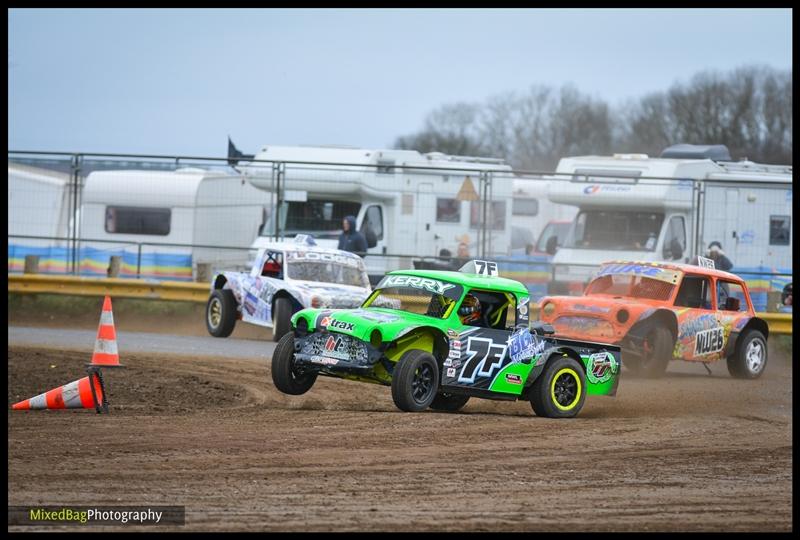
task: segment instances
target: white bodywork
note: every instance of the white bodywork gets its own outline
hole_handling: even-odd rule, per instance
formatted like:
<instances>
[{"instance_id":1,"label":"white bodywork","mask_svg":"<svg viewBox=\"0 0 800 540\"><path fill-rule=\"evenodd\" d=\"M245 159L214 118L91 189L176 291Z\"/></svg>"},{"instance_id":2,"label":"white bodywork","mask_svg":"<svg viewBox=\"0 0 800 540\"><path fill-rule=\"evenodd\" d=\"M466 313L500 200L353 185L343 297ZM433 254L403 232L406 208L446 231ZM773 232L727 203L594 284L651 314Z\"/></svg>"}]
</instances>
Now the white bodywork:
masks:
<instances>
[{"instance_id":1,"label":"white bodywork","mask_svg":"<svg viewBox=\"0 0 800 540\"><path fill-rule=\"evenodd\" d=\"M344 251L319 248L291 242L272 242L259 250L250 272L222 272L215 275L211 283L211 290L223 288L233 291L243 321L265 327L274 327L272 311L275 295L284 294L291 298L295 310L310 307L333 308L358 308L371 292L363 260L356 255ZM314 281L293 278L293 266L303 262L317 264L317 260L326 265L326 269L320 269L320 273L332 281ZM261 274L266 262L281 260L281 278L269 277ZM360 286L333 281L343 277L335 273L337 269L327 265L340 265L352 270L347 272L351 279L360 282Z\"/></svg>"}]
</instances>

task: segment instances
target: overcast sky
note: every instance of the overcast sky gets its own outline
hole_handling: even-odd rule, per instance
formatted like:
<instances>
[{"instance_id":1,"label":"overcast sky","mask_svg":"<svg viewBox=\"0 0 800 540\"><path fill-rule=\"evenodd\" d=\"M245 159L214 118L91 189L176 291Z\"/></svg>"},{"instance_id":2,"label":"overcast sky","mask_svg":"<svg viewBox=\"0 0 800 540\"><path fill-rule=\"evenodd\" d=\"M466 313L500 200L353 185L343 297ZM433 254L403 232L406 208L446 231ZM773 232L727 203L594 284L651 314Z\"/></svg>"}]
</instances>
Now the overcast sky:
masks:
<instances>
[{"instance_id":1,"label":"overcast sky","mask_svg":"<svg viewBox=\"0 0 800 540\"><path fill-rule=\"evenodd\" d=\"M780 69L791 69L792 22L790 9L650 9L646 10L532 9L385 9L141 10L13 9L9 11L8 149L225 156L228 134L244 153L255 153L262 145L346 144L369 148L389 148L397 137L420 129L427 113L443 104L463 101L481 103L489 96L508 91L524 91L535 83L557 86L568 83L613 105L685 81L703 69L727 70L747 64L763 64Z\"/></svg>"}]
</instances>

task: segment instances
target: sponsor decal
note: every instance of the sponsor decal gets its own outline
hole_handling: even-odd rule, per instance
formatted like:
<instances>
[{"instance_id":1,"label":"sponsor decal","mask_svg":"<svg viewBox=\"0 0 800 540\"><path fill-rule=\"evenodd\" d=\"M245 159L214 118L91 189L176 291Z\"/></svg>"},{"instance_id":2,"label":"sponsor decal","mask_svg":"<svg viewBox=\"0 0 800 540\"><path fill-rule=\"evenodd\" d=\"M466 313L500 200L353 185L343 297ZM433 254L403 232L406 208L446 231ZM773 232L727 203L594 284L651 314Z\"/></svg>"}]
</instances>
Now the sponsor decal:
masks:
<instances>
[{"instance_id":1,"label":"sponsor decal","mask_svg":"<svg viewBox=\"0 0 800 540\"><path fill-rule=\"evenodd\" d=\"M329 316L324 316L318 325L322 328L327 328L328 326L331 322L331 317Z\"/></svg>"},{"instance_id":2,"label":"sponsor decal","mask_svg":"<svg viewBox=\"0 0 800 540\"><path fill-rule=\"evenodd\" d=\"M510 340L509 348L511 359L511 363L519 363L526 359L528 359L543 351L547 343L546 341L541 339L534 335L526 328L520 328L511 335Z\"/></svg>"},{"instance_id":3,"label":"sponsor decal","mask_svg":"<svg viewBox=\"0 0 800 540\"><path fill-rule=\"evenodd\" d=\"M713 259L708 258L700 256L697 257L698 261L698 266L703 267L701 268L715 269L715 264Z\"/></svg>"},{"instance_id":4,"label":"sponsor decal","mask_svg":"<svg viewBox=\"0 0 800 540\"><path fill-rule=\"evenodd\" d=\"M522 380L520 376L516 374L506 374L505 379L506 377L506 382L510 384L515 384L517 385L522 384Z\"/></svg>"},{"instance_id":5,"label":"sponsor decal","mask_svg":"<svg viewBox=\"0 0 800 540\"><path fill-rule=\"evenodd\" d=\"M330 262L355 267L359 267L362 260L336 253L330 253L311 251L287 251L286 253L288 260L298 260L320 262Z\"/></svg>"},{"instance_id":6,"label":"sponsor decal","mask_svg":"<svg viewBox=\"0 0 800 540\"><path fill-rule=\"evenodd\" d=\"M314 363L325 365L337 365L339 361L338 359L321 356L312 356L308 359Z\"/></svg>"},{"instance_id":7,"label":"sponsor decal","mask_svg":"<svg viewBox=\"0 0 800 540\"><path fill-rule=\"evenodd\" d=\"M341 330L350 331L354 331L354 323L350 323L342 321L335 320L331 320L327 327Z\"/></svg>"},{"instance_id":8,"label":"sponsor decal","mask_svg":"<svg viewBox=\"0 0 800 540\"><path fill-rule=\"evenodd\" d=\"M349 356L346 350L347 343L345 338L337 336L329 336L324 345L324 351L323 356L332 358L343 359L348 359Z\"/></svg>"},{"instance_id":9,"label":"sponsor decal","mask_svg":"<svg viewBox=\"0 0 800 540\"><path fill-rule=\"evenodd\" d=\"M351 314L365 319L370 321L382 323L386 323L396 321L400 318L398 316L370 311L365 309L356 309L351 312Z\"/></svg>"},{"instance_id":10,"label":"sponsor decal","mask_svg":"<svg viewBox=\"0 0 800 540\"><path fill-rule=\"evenodd\" d=\"M530 297L525 297L520 300L517 309L518 313L520 317L527 317L529 309L528 305L530 301Z\"/></svg>"},{"instance_id":11,"label":"sponsor decal","mask_svg":"<svg viewBox=\"0 0 800 540\"><path fill-rule=\"evenodd\" d=\"M587 378L589 382L595 384L607 382L612 376L618 372L619 366L617 361L613 354L605 351L590 355L587 372Z\"/></svg>"},{"instance_id":12,"label":"sponsor decal","mask_svg":"<svg viewBox=\"0 0 800 540\"><path fill-rule=\"evenodd\" d=\"M460 367L462 363L460 359L452 359L450 360L452 368L453 367L456 368Z\"/></svg>"},{"instance_id":13,"label":"sponsor decal","mask_svg":"<svg viewBox=\"0 0 800 540\"><path fill-rule=\"evenodd\" d=\"M501 367L507 351L507 343L498 344L489 338L469 337L467 341L467 348L466 352L470 355L464 363L464 365L458 378L458 382L465 383L474 383L477 377L491 377L496 370Z\"/></svg>"},{"instance_id":14,"label":"sponsor decal","mask_svg":"<svg viewBox=\"0 0 800 540\"><path fill-rule=\"evenodd\" d=\"M599 185L596 184L587 186L583 189L583 193L589 195L593 195L601 191L604 192L628 192L631 190L631 186L609 185Z\"/></svg>"},{"instance_id":15,"label":"sponsor decal","mask_svg":"<svg viewBox=\"0 0 800 540\"><path fill-rule=\"evenodd\" d=\"M443 364L444 367L450 367L452 364L451 358L450 360L449 358L445 360Z\"/></svg>"},{"instance_id":16,"label":"sponsor decal","mask_svg":"<svg viewBox=\"0 0 800 540\"><path fill-rule=\"evenodd\" d=\"M703 331L711 329L718 326L718 324L715 314L705 313L691 319L691 314L686 320L679 322L679 334L678 339L682 340L694 337L697 334Z\"/></svg>"},{"instance_id":17,"label":"sponsor decal","mask_svg":"<svg viewBox=\"0 0 800 540\"><path fill-rule=\"evenodd\" d=\"M601 277L607 275L640 275L671 283L677 283L677 279L681 274L681 272L657 267L652 265L632 264L612 264L604 266L598 273L596 277Z\"/></svg>"},{"instance_id":18,"label":"sponsor decal","mask_svg":"<svg viewBox=\"0 0 800 540\"><path fill-rule=\"evenodd\" d=\"M250 316L254 316L256 312L258 300L257 297L248 291L246 294L244 304L244 308Z\"/></svg>"},{"instance_id":19,"label":"sponsor decal","mask_svg":"<svg viewBox=\"0 0 800 540\"><path fill-rule=\"evenodd\" d=\"M455 340L451 341L451 348L458 349L460 350L462 346L462 344L460 340Z\"/></svg>"},{"instance_id":20,"label":"sponsor decal","mask_svg":"<svg viewBox=\"0 0 800 540\"><path fill-rule=\"evenodd\" d=\"M446 374L447 377L455 377L456 373L456 369L454 368L448 368Z\"/></svg>"},{"instance_id":21,"label":"sponsor decal","mask_svg":"<svg viewBox=\"0 0 800 540\"><path fill-rule=\"evenodd\" d=\"M452 359L455 358L460 358L461 355L460 350L450 350L448 354L448 358Z\"/></svg>"},{"instance_id":22,"label":"sponsor decal","mask_svg":"<svg viewBox=\"0 0 800 540\"><path fill-rule=\"evenodd\" d=\"M448 290L455 287L455 285L428 278L417 277L415 276L391 275L385 277L379 285L379 288L396 287L401 287L405 286L428 291L433 293L443 295Z\"/></svg>"},{"instance_id":23,"label":"sponsor decal","mask_svg":"<svg viewBox=\"0 0 800 540\"><path fill-rule=\"evenodd\" d=\"M714 328L697 333L695 340L695 355L700 356L714 353L722 350L724 343L724 329L721 327Z\"/></svg>"},{"instance_id":24,"label":"sponsor decal","mask_svg":"<svg viewBox=\"0 0 800 540\"><path fill-rule=\"evenodd\" d=\"M458 337L459 335L454 329L450 328L447 331L448 336L452 338Z\"/></svg>"}]
</instances>

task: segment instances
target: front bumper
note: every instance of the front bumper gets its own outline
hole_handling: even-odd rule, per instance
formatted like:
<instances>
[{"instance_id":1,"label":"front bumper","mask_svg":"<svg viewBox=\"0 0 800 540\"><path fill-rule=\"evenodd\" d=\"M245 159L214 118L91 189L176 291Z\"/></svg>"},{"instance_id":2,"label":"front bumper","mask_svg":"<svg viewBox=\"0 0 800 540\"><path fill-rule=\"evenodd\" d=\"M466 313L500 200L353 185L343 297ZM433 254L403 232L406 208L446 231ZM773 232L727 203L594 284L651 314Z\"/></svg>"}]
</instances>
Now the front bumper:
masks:
<instances>
[{"instance_id":1,"label":"front bumper","mask_svg":"<svg viewBox=\"0 0 800 540\"><path fill-rule=\"evenodd\" d=\"M369 373L383 356L383 352L362 341L350 336L333 332L319 331L303 337L296 337L294 342L295 354L295 366L322 371L336 372Z\"/></svg>"}]
</instances>

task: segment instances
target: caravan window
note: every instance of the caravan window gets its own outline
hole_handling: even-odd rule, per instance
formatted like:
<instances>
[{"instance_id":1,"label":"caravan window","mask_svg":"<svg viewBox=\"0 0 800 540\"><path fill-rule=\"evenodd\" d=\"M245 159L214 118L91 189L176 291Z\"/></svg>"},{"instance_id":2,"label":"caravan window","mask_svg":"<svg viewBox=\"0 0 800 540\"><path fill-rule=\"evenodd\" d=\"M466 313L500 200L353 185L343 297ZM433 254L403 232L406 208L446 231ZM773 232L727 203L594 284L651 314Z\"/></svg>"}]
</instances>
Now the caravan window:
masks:
<instances>
[{"instance_id":1,"label":"caravan window","mask_svg":"<svg viewBox=\"0 0 800 540\"><path fill-rule=\"evenodd\" d=\"M584 210L580 212L576 218L574 234L567 246L574 248L648 251L654 251L664 218L664 214L653 212Z\"/></svg>"},{"instance_id":2,"label":"caravan window","mask_svg":"<svg viewBox=\"0 0 800 540\"><path fill-rule=\"evenodd\" d=\"M109 206L106 208L105 225L105 232L113 234L128 234L165 236L170 233L171 217L171 208L152 208Z\"/></svg>"},{"instance_id":3,"label":"caravan window","mask_svg":"<svg viewBox=\"0 0 800 540\"><path fill-rule=\"evenodd\" d=\"M492 201L492 205L487 208L487 222L492 225L493 230L505 230L505 221L506 205L505 201ZM478 228L482 220L482 204L478 201L471 202L470 221L471 228Z\"/></svg>"},{"instance_id":4,"label":"caravan window","mask_svg":"<svg viewBox=\"0 0 800 540\"><path fill-rule=\"evenodd\" d=\"M782 245L786 246L790 245L790 226L791 216L774 216L770 216L770 245Z\"/></svg>"},{"instance_id":5,"label":"caravan window","mask_svg":"<svg viewBox=\"0 0 800 540\"><path fill-rule=\"evenodd\" d=\"M437 198L436 221L438 222L451 223L459 223L460 221L461 201L449 198Z\"/></svg>"},{"instance_id":6,"label":"caravan window","mask_svg":"<svg viewBox=\"0 0 800 540\"><path fill-rule=\"evenodd\" d=\"M512 214L516 216L528 216L532 217L538 215L539 206L538 199L534 198L515 198L512 202Z\"/></svg>"}]
</instances>

